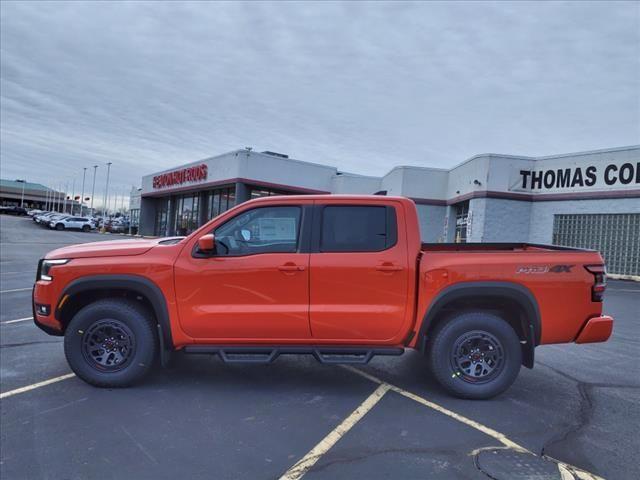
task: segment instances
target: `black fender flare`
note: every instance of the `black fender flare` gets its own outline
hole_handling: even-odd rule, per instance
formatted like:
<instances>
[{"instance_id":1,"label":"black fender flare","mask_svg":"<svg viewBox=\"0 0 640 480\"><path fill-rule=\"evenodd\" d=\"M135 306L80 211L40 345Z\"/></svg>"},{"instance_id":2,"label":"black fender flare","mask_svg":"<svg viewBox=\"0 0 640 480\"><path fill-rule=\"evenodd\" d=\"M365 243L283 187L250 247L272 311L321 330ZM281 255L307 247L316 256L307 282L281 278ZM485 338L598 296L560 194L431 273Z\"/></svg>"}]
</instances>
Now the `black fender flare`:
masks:
<instances>
[{"instance_id":1,"label":"black fender flare","mask_svg":"<svg viewBox=\"0 0 640 480\"><path fill-rule=\"evenodd\" d=\"M67 285L64 289L59 299L62 299L67 295L72 297L83 292L92 290L115 289L131 291L147 298L152 308L158 323L160 346L162 351L171 350L173 345L170 320L166 300L160 288L151 280L143 276L126 274L128 275L95 275L78 278ZM59 318L60 311L57 307L55 313L56 318Z\"/></svg>"},{"instance_id":2,"label":"black fender flare","mask_svg":"<svg viewBox=\"0 0 640 480\"><path fill-rule=\"evenodd\" d=\"M451 302L469 297L499 297L506 298L517 303L524 311L528 327L524 333L527 337L527 355L522 359L525 366L532 368L534 360L534 348L540 344L541 338L541 318L538 303L532 292L523 285L512 282L488 281L484 282L463 282L447 287L438 293L427 308L419 333L419 338L423 342L422 347L424 351L426 333L444 307Z\"/></svg>"}]
</instances>

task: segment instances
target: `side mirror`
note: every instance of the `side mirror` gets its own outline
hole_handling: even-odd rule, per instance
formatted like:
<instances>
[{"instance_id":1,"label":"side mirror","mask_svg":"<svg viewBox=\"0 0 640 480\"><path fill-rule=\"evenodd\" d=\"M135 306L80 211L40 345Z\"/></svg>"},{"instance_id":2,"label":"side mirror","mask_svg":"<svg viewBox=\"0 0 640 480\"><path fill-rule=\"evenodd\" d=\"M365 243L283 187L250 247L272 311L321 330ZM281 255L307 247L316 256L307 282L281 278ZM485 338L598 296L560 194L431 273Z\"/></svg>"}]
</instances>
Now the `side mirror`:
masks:
<instances>
[{"instance_id":1,"label":"side mirror","mask_svg":"<svg viewBox=\"0 0 640 480\"><path fill-rule=\"evenodd\" d=\"M214 234L206 234L198 239L198 248L200 252L205 253L215 253L215 238Z\"/></svg>"}]
</instances>

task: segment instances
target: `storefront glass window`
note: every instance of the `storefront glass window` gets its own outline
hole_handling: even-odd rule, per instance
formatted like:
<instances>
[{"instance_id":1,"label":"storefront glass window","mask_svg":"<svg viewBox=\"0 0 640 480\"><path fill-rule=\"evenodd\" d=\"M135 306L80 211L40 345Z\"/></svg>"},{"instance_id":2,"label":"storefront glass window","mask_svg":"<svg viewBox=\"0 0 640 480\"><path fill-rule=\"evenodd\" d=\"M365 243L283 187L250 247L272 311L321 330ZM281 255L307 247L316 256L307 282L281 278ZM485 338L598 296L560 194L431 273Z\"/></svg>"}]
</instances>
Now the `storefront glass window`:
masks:
<instances>
[{"instance_id":1,"label":"storefront glass window","mask_svg":"<svg viewBox=\"0 0 640 480\"><path fill-rule=\"evenodd\" d=\"M175 234L180 236L187 235L193 231L198 227L199 203L199 194L190 194L178 197L176 203L175 230Z\"/></svg>"},{"instance_id":2,"label":"storefront glass window","mask_svg":"<svg viewBox=\"0 0 640 480\"><path fill-rule=\"evenodd\" d=\"M156 211L155 228L154 235L159 236L164 236L168 235L167 230L167 221L169 206L169 198L165 199L159 199L158 206Z\"/></svg>"},{"instance_id":3,"label":"storefront glass window","mask_svg":"<svg viewBox=\"0 0 640 480\"><path fill-rule=\"evenodd\" d=\"M287 195L291 193L277 190L262 188L251 188L250 199L252 199L269 196Z\"/></svg>"},{"instance_id":4,"label":"storefront glass window","mask_svg":"<svg viewBox=\"0 0 640 480\"><path fill-rule=\"evenodd\" d=\"M138 233L139 221L140 213L140 209L131 209L130 212L130 222L129 233L134 235Z\"/></svg>"},{"instance_id":5,"label":"storefront glass window","mask_svg":"<svg viewBox=\"0 0 640 480\"><path fill-rule=\"evenodd\" d=\"M456 212L455 239L456 243L467 243L467 232L469 212L469 201L465 201L460 203L455 206Z\"/></svg>"},{"instance_id":6,"label":"storefront glass window","mask_svg":"<svg viewBox=\"0 0 640 480\"><path fill-rule=\"evenodd\" d=\"M235 206L235 190L234 186L229 188L221 188L210 191L208 195L208 215L209 219L213 218L224 212L234 206Z\"/></svg>"}]
</instances>

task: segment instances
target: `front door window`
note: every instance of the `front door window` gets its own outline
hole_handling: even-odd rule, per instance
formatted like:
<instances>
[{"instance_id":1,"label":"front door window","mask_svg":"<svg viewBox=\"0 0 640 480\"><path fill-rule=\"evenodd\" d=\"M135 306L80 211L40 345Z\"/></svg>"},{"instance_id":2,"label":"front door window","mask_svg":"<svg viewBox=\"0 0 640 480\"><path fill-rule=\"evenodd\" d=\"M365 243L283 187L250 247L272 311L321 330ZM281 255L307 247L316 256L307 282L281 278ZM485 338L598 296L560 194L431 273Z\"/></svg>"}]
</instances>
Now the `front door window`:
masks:
<instances>
[{"instance_id":1,"label":"front door window","mask_svg":"<svg viewBox=\"0 0 640 480\"><path fill-rule=\"evenodd\" d=\"M264 253L293 253L297 251L298 235L300 226L301 208L296 206L280 206L256 208L245 212L235 217L215 230L217 255L233 256L250 255Z\"/></svg>"}]
</instances>

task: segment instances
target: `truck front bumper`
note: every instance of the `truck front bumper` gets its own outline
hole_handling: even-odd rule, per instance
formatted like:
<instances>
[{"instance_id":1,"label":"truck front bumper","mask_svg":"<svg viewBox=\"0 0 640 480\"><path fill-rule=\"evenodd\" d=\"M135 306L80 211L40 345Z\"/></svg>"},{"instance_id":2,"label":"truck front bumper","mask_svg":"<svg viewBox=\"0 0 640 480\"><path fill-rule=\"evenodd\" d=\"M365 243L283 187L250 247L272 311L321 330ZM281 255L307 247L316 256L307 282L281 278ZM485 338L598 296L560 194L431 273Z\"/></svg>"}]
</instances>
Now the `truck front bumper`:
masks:
<instances>
[{"instance_id":1,"label":"truck front bumper","mask_svg":"<svg viewBox=\"0 0 640 480\"><path fill-rule=\"evenodd\" d=\"M588 343L604 342L608 340L612 332L613 326L613 318L609 316L600 316L591 318L587 321L576 338L575 343L579 344Z\"/></svg>"},{"instance_id":2,"label":"truck front bumper","mask_svg":"<svg viewBox=\"0 0 640 480\"><path fill-rule=\"evenodd\" d=\"M53 297L48 286L43 284L43 282L36 282L32 291L32 305L33 319L36 326L45 332L50 335L60 336L64 335L62 326L59 321L55 318L55 304L52 304ZM42 314L42 307L46 307L46 314Z\"/></svg>"}]
</instances>

